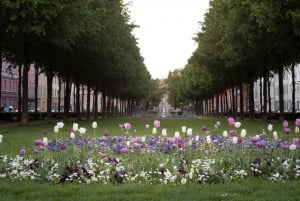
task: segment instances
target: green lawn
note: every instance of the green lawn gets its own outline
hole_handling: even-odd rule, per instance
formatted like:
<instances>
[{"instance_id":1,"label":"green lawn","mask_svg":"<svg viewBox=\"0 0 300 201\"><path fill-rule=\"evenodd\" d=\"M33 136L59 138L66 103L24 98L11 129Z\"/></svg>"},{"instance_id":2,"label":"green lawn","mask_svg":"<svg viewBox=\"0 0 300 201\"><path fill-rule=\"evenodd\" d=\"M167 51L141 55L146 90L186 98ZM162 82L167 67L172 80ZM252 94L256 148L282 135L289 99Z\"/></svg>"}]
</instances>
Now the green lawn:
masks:
<instances>
[{"instance_id":1,"label":"green lawn","mask_svg":"<svg viewBox=\"0 0 300 201\"><path fill-rule=\"evenodd\" d=\"M77 201L87 200L91 201L95 200L112 201L151 201L164 201L168 200L177 201L194 201L198 200L209 201L213 200L217 201L295 201L300 200L300 193L299 189L300 181L293 181L285 183L272 183L267 181L247 179L236 182L231 182L224 184L215 184L173 185L151 185L147 184L121 185L112 185L92 184L88 185L84 184L80 185L69 184L65 185L57 185L45 183L42 184L30 181L22 181L8 182L4 180L0 180L0 197L1 201L13 201L20 200L37 201L41 200L58 201Z\"/></svg>"},{"instance_id":2,"label":"green lawn","mask_svg":"<svg viewBox=\"0 0 300 201\"><path fill-rule=\"evenodd\" d=\"M7 154L13 156L17 154L21 148L28 148L32 147L32 141L35 139L44 137L43 131L47 129L48 133L47 136L50 140L54 139L54 131L53 131L56 120L51 123L31 123L25 126L21 126L17 124L8 124L10 125L0 124L0 132L3 136L3 142L0 148L0 154ZM188 118L190 119L176 118L172 119L168 118L164 118L159 120L161 121L161 126L156 135L161 135L161 128L167 128L168 132L168 136L174 136L174 131L181 131L182 126L193 129L193 134L202 135L206 135L202 130L202 126L207 126L211 134L222 135L223 130L234 129L228 125L225 118ZM95 132L95 136L104 136L105 131L109 131L111 137L117 135L117 136L124 135L125 131L120 129L118 125L127 122L131 123L132 127L129 132L129 135L151 135L154 118L116 118L114 119L105 119L97 120L98 126ZM248 119L242 120L237 119L236 121L241 121L242 123L241 128L245 128L247 131L247 136L253 136L261 133L264 131L267 135L267 127L269 122L258 120L253 121ZM64 128L60 131L59 135L66 137L68 136L74 122L78 123L80 127L85 127L87 130L86 136L93 136L94 132L91 126L93 121L69 121L65 123ZM292 138L298 136L295 134L290 134L288 135L282 134L282 126L280 122L271 122L274 126L274 130L278 130L279 137L284 138ZM217 121L221 121L221 126L219 130L215 130L214 126ZM294 128L294 122L290 122L290 126L293 131ZM146 124L150 125L150 128L146 128Z\"/></svg>"}]
</instances>

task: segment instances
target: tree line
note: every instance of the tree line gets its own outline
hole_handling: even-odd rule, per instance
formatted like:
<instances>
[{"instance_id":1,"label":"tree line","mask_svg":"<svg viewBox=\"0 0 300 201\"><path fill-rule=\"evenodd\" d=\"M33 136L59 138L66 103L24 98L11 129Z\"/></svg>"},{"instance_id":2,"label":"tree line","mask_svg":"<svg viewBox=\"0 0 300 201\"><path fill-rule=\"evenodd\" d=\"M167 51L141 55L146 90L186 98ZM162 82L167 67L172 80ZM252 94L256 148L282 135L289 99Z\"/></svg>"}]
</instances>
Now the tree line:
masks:
<instances>
[{"instance_id":1,"label":"tree line","mask_svg":"<svg viewBox=\"0 0 300 201\"><path fill-rule=\"evenodd\" d=\"M280 120L284 119L284 102L283 75L288 72L292 72L293 104L293 112L295 112L295 78L294 69L295 65L299 63L300 55L300 1L296 0L242 0L211 0L209 8L205 15L204 22L201 22L201 29L196 35L194 39L198 46L189 59L184 69L171 72L168 77L168 84L170 95L170 99L174 105L181 101L192 101L198 106L200 111L204 109L200 107L212 106L216 105L215 112L224 111L219 105L229 105L227 98L227 92L230 91L232 110L233 115L237 114L236 99L237 95L235 89L239 89L239 98L240 108L239 115L244 116L244 92L246 87L247 95L247 102L250 116L254 117L254 99L253 88L255 80L262 79L262 87L263 113L266 117L268 109L267 106L271 98L269 92L269 84L272 77L275 73L278 74L279 96L279 104ZM225 100L217 98L215 97L225 97ZM225 101L221 104L219 101Z\"/></svg>"},{"instance_id":2,"label":"tree line","mask_svg":"<svg viewBox=\"0 0 300 201\"><path fill-rule=\"evenodd\" d=\"M152 99L158 99L154 94L157 89L156 82L152 79L145 65L138 46L138 39L131 33L138 26L130 22L130 14L128 10L128 5L124 4L122 0L53 0L49 1L41 0L0 0L0 60L2 73L2 61L9 62L22 73L21 123L27 123L28 117L28 73L30 65L34 65L41 72L45 73L47 77L47 117L51 119L52 91L53 76L58 76L65 84L64 115L68 117L72 84L76 85L76 102L79 103L79 91L82 86L87 87L87 115L92 112L97 113L98 108L94 108L94 111L90 111L90 97L93 92L95 98L101 91L102 97L102 110L105 111L107 99L115 99L127 102L129 108L133 103L148 102ZM77 103L75 111L80 112L80 107Z\"/></svg>"}]
</instances>

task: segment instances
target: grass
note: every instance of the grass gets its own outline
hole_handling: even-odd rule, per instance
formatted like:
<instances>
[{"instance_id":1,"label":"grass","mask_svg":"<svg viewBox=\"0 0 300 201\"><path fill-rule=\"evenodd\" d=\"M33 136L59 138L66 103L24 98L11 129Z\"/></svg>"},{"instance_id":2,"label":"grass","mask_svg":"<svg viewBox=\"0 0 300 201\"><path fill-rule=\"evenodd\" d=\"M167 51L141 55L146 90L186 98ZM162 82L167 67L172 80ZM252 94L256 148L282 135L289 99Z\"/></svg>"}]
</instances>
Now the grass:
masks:
<instances>
[{"instance_id":1,"label":"grass","mask_svg":"<svg viewBox=\"0 0 300 201\"><path fill-rule=\"evenodd\" d=\"M206 200L225 201L229 200L242 201L282 201L280 200L293 201L300 200L300 194L298 189L300 184L300 181L293 181L286 183L270 183L269 181L252 179L247 179L236 182L231 182L224 184L208 184L182 185L178 186L174 185L151 185L147 184L117 185L101 185L103 184L77 185L70 184L64 185L56 185L45 183L39 183L31 181L24 181L4 182L0 180L0 197L2 201L20 200L29 201L37 201L41 200L46 201L78 201L87 200L91 201L95 200L126 201L151 201L164 201L168 200L177 201L183 201Z\"/></svg>"},{"instance_id":2,"label":"grass","mask_svg":"<svg viewBox=\"0 0 300 201\"><path fill-rule=\"evenodd\" d=\"M193 200L245 200L269 201L280 200L300 200L300 194L298 190L300 184L300 180L294 180L287 182L282 182L274 183L270 181L250 178L231 182L212 184L166 185L134 184L123 185L121 184L63 184L41 183L37 181L9 181L6 179L0 179L0 201L23 200L64 200L62 201L75 200L124 200L170 200L174 201ZM33 147L32 140L43 137L43 130L48 130L47 136L49 140L54 139L53 127L55 123L46 123L32 124L25 126L0 124L0 134L4 136L2 145L0 143L0 155L7 154L11 156L18 154L20 149L24 148L28 149ZM227 125L225 118L205 118L183 119L159 119L161 122L161 126L158 132L159 136L162 128L168 128L168 136L173 136L175 131L181 131L181 126L184 125L193 129L193 133L203 135L202 126L207 126L212 134L221 135L223 130L233 129ZM102 136L105 131L109 131L111 136L124 134L124 130L122 130L117 126L126 122L131 123L132 127L130 131L130 135L151 135L151 129L153 126L153 119L147 118L118 118L110 119L98 120L98 127L95 132L96 136ZM241 120L242 124L241 128L247 129L247 137L266 132L268 123L274 123L274 130L277 130L280 138L288 138L299 137L294 133L287 135L281 133L282 127L281 122L268 122L248 120ZM87 135L93 136L93 130L91 127L91 121L77 121L80 127L87 128ZM65 125L59 135L69 136L69 132L72 127L73 121L65 122ZM221 121L221 129L217 130L213 127L216 121ZM293 131L294 122L290 122L290 127ZM151 125L148 129L144 126L147 124Z\"/></svg>"},{"instance_id":3,"label":"grass","mask_svg":"<svg viewBox=\"0 0 300 201\"><path fill-rule=\"evenodd\" d=\"M35 123L23 126L16 124L0 124L0 133L4 136L2 145L0 148L0 154L6 154L10 156L15 156L21 148L28 148L32 147L32 141L35 139L42 138L44 129L48 131L47 137L51 140L54 139L54 133L53 129L56 122L51 123L44 122L40 123ZM172 119L164 118L159 120L161 121L161 126L157 134L160 135L162 128L168 128L168 136L173 136L175 131L181 131L181 126L185 125L188 128L192 128L194 134L198 134L203 135L202 126L207 126L211 133L217 135L222 135L222 130L234 129L228 125L225 118L191 118L187 119L179 118ZM124 130L121 130L118 125L127 122L131 123L132 128L129 132L130 135L152 135L153 119L151 118L115 118L113 119L109 119L97 120L98 127L95 132L95 136L103 136L105 131L109 131L110 136L117 136L124 135ZM241 120L242 124L241 128L245 128L247 131L247 136L253 136L257 134L261 134L263 131L267 132L268 123L274 124L274 130L277 130L280 138L284 138L288 139L298 136L295 134L289 134L291 135L281 134L282 126L280 122L266 122L258 120L255 121L246 119L245 120ZM91 126L92 121L76 121L80 127L84 127L88 130L86 135L93 136L94 132ZM72 125L75 121L64 122L64 128L60 131L59 135L69 136ZM213 127L217 120L221 122L221 126L220 130L217 130ZM294 128L294 122L290 122L290 126L293 131ZM144 126L147 124L151 125L148 129Z\"/></svg>"}]
</instances>

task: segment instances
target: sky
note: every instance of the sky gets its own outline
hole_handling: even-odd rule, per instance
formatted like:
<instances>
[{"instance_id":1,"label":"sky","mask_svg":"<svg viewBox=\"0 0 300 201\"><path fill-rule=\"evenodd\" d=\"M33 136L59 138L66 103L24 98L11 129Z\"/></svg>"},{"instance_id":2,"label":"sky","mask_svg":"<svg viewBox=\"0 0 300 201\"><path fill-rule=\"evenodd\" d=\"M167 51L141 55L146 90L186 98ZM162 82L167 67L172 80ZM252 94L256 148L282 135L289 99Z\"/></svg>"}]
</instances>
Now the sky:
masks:
<instances>
[{"instance_id":1,"label":"sky","mask_svg":"<svg viewBox=\"0 0 300 201\"><path fill-rule=\"evenodd\" d=\"M133 31L137 39L141 54L144 58L144 62L153 79L160 78L158 79L167 78L169 71L184 67L194 51L197 47L193 39L193 38L201 29L200 22L204 22L204 14L208 11L209 5L209 0L126 0L123 2L131 2L128 7L130 11L131 21L135 24L140 26Z\"/></svg>"}]
</instances>

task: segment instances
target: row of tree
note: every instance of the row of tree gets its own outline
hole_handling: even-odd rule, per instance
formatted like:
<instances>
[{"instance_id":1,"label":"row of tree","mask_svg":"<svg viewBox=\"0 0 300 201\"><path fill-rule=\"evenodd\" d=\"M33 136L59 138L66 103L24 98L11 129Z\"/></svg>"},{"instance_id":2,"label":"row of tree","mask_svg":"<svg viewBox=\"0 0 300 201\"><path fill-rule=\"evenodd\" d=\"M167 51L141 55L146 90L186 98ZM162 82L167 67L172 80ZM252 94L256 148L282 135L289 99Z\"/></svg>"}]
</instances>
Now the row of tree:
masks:
<instances>
[{"instance_id":1,"label":"row of tree","mask_svg":"<svg viewBox=\"0 0 300 201\"><path fill-rule=\"evenodd\" d=\"M210 0L210 7L205 16L204 22L201 25L201 29L195 38L198 47L193 53L184 69L179 72L174 72L169 75L168 79L171 98L174 98L175 90L180 91L180 98L202 103L203 101L212 100L219 101L212 98L227 94L228 89L231 89L232 97L232 105L235 106L235 89L239 88L240 106L240 113L243 117L244 111L244 100L243 90L246 85L249 90L248 98L250 114L254 114L253 82L263 77L263 113L267 114L267 102L270 98L267 92L269 78L272 74L277 73L279 80L279 101L280 119L284 119L283 80L284 72L290 69L293 74L295 64L299 63L300 55L300 1L296 0L229 0ZM179 88L172 81L177 77L180 81ZM295 79L293 79L293 90L295 87ZM212 103L218 107L220 103ZM233 114L237 107L233 107ZM295 91L292 98L295 99ZM216 111L220 111L217 107Z\"/></svg>"},{"instance_id":2,"label":"row of tree","mask_svg":"<svg viewBox=\"0 0 300 201\"><path fill-rule=\"evenodd\" d=\"M88 99L91 91L96 95L101 91L104 104L106 97L116 98L132 102L149 102L155 90L156 86L144 64L136 39L132 32L136 26L129 22L130 16L126 5L120 0L53 0L49 1L41 0L0 0L0 64L4 60L22 69L22 86L21 123L27 123L28 117L28 73L30 65L34 65L47 75L47 105L48 117L51 117L52 93L52 81L54 76L58 76L65 84L64 110L66 117L69 110L71 87L72 83L76 85L78 103L80 86L86 86L88 91ZM78 106L75 110L80 111ZM87 108L89 113L89 104Z\"/></svg>"}]
</instances>

